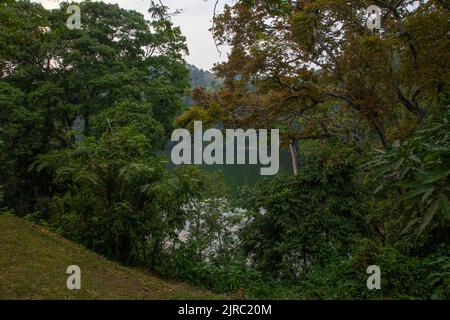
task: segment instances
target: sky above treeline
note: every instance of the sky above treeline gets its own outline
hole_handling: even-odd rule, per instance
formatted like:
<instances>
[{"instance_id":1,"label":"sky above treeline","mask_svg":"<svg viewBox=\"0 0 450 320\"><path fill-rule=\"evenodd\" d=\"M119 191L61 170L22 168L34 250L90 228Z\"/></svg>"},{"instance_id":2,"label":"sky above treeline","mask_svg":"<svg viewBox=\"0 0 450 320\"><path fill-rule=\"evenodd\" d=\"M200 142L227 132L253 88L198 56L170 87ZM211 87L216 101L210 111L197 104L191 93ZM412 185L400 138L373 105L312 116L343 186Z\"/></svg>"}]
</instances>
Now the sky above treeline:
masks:
<instances>
[{"instance_id":1,"label":"sky above treeline","mask_svg":"<svg viewBox=\"0 0 450 320\"><path fill-rule=\"evenodd\" d=\"M209 30L212 26L212 21L214 10L215 0L161 0L166 5L174 12L178 9L183 10L181 13L173 17L173 21L176 26L180 26L183 34L186 38L189 50L189 54L186 58L187 62L205 70L210 70L214 64L225 60L227 56L227 47L220 48L221 54L217 50L211 33ZM93 0L108 3L117 3L121 8L135 10L144 14L147 19L151 19L148 10L152 0ZM38 2L48 9L59 8L59 3L63 0L35 0L31 2ZM231 3L233 0L219 0L217 8L217 12L221 12L226 3Z\"/></svg>"}]
</instances>

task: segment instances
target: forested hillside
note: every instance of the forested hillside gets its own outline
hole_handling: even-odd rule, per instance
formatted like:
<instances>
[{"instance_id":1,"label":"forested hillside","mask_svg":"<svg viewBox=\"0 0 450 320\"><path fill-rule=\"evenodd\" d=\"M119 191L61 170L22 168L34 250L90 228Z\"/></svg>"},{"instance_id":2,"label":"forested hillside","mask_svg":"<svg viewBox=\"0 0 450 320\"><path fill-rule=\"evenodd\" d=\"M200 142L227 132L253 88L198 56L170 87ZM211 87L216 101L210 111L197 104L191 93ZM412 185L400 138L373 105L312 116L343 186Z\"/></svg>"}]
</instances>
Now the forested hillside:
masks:
<instances>
[{"instance_id":1,"label":"forested hillside","mask_svg":"<svg viewBox=\"0 0 450 320\"><path fill-rule=\"evenodd\" d=\"M191 89L184 101L186 106L189 107L193 106L195 104L194 97L193 99L194 94L193 90L197 88L202 88L211 91L215 91L219 89L222 84L222 82L214 73L200 69L193 65L187 65L189 72L189 82Z\"/></svg>"},{"instance_id":2,"label":"forested hillside","mask_svg":"<svg viewBox=\"0 0 450 320\"><path fill-rule=\"evenodd\" d=\"M188 65L190 76L190 84L191 88L202 87L207 89L218 90L222 82L215 74L209 71L200 69L193 65Z\"/></svg>"},{"instance_id":3,"label":"forested hillside","mask_svg":"<svg viewBox=\"0 0 450 320\"><path fill-rule=\"evenodd\" d=\"M0 212L30 221L122 265L142 268L167 279L185 282L218 293L236 293L251 299L449 299L450 289L450 10L447 1L433 0L422 1L396 0L375 1L383 14L380 29L368 29L366 10L371 1L349 0L238 0L215 13L212 31L216 44L231 48L227 61L216 65L212 74L186 64L187 46L182 29L173 25L172 16L164 1L152 2L147 21L141 13L98 1L80 1L82 28L67 28L67 1L57 10L45 10L41 5L22 0L5 0L0 7ZM189 134L200 120L204 130L215 129L219 134L229 129L270 129L280 134L280 154L288 154L289 169L230 193L224 174L194 165L173 166L165 151L175 129ZM11 230L31 230L21 220L0 217L0 234L0 270L0 297L7 296L27 279L9 279L19 261L26 261L29 246L11 257L16 240L10 240ZM367 281L372 267L381 270L381 285L371 289ZM126 292L116 297L153 298L127 285ZM116 298L104 291L80 297ZM248 178L238 172L232 180L243 182ZM192 96L192 105L185 105L185 96ZM28 240L27 246L47 244ZM178 298L164 290L163 297Z\"/></svg>"},{"instance_id":4,"label":"forested hillside","mask_svg":"<svg viewBox=\"0 0 450 320\"><path fill-rule=\"evenodd\" d=\"M142 299L209 299L226 298L191 288L186 285L163 281L140 270L127 268L107 260L51 232L45 228L33 225L8 215L0 215L0 246L1 250L0 263L2 269L0 273L0 299L55 299L59 300L76 299L129 299L133 300ZM83 290L77 291L68 291L65 285L67 280L66 268L74 262L78 263L82 269L82 277L81 286Z\"/></svg>"}]
</instances>

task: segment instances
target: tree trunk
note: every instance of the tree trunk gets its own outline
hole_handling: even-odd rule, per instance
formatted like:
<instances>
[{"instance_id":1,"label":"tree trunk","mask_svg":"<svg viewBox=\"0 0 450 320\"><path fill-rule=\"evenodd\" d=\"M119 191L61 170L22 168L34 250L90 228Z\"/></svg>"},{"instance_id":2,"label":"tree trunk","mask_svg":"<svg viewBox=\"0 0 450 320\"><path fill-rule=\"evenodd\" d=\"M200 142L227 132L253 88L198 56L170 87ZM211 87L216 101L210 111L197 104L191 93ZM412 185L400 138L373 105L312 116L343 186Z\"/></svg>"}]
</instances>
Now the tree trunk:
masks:
<instances>
[{"instance_id":1,"label":"tree trunk","mask_svg":"<svg viewBox=\"0 0 450 320\"><path fill-rule=\"evenodd\" d=\"M398 85L396 89L397 95L397 96L404 107L410 112L421 119L425 117L425 113L420 107L416 105L412 102L404 95L399 86Z\"/></svg>"},{"instance_id":2,"label":"tree trunk","mask_svg":"<svg viewBox=\"0 0 450 320\"><path fill-rule=\"evenodd\" d=\"M292 162L293 172L296 177L298 174L298 158L297 151L295 146L295 142L293 139L290 143L289 148L290 146L290 151Z\"/></svg>"}]
</instances>

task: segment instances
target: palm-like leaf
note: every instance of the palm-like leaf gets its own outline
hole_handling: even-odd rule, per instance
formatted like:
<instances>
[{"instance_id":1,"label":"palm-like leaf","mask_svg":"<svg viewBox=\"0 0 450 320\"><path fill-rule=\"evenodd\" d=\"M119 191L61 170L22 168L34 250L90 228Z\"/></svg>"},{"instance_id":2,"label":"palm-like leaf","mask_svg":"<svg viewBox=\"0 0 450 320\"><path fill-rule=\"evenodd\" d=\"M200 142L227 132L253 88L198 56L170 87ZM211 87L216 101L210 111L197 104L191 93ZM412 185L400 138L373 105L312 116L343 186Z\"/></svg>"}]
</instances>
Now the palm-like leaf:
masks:
<instances>
[{"instance_id":1,"label":"palm-like leaf","mask_svg":"<svg viewBox=\"0 0 450 320\"><path fill-rule=\"evenodd\" d=\"M450 218L448 197L449 193L450 159L450 107L447 107L442 114L427 121L419 128L413 136L401 144L397 144L385 151L377 151L373 159L364 167L373 169L373 177L372 181L375 185L374 189L376 194L401 193L400 199L411 217L412 224L420 223L417 229L419 234L436 221L441 226L447 225ZM422 218L416 221L414 217L413 211L418 212ZM410 222L406 229L412 228Z\"/></svg>"},{"instance_id":2,"label":"palm-like leaf","mask_svg":"<svg viewBox=\"0 0 450 320\"><path fill-rule=\"evenodd\" d=\"M151 1L151 6L148 10L148 11L153 19L165 19L168 15L169 7L160 2L159 4L154 2L155 1Z\"/></svg>"}]
</instances>

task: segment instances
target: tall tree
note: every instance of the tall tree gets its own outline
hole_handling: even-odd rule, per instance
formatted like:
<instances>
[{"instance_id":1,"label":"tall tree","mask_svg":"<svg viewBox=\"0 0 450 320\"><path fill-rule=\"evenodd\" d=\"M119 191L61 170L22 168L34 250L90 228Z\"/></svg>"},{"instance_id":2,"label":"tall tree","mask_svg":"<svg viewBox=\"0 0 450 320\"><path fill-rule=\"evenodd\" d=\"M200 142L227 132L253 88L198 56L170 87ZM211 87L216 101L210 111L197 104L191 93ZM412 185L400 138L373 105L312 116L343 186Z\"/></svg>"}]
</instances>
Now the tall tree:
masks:
<instances>
[{"instance_id":1,"label":"tall tree","mask_svg":"<svg viewBox=\"0 0 450 320\"><path fill-rule=\"evenodd\" d=\"M448 91L449 80L448 49L450 44L447 37L449 12L439 1L421 1L414 6L412 1L376 1L381 8L383 15L381 30L374 32L366 27L368 1L343 1L339 0L319 1L252 1L242 0L231 6L226 6L224 12L215 18L214 34L219 43L231 45L231 52L228 61L216 67L218 74L226 80L221 102L228 121L247 126L268 125L285 129L283 137L287 145L295 145L295 140L339 136L349 119L356 117L360 119L359 127L368 126L385 147L402 134L395 128L404 127L401 118L413 126L423 118L431 101Z\"/></svg>"},{"instance_id":2,"label":"tall tree","mask_svg":"<svg viewBox=\"0 0 450 320\"><path fill-rule=\"evenodd\" d=\"M41 5L24 1L8 1L0 6L0 42L8 45L0 48L1 86L0 94L1 112L1 140L7 143L7 152L15 161L2 161L6 169L3 179L6 193L5 199L9 206L21 212L32 211L38 199L53 193L49 188L51 178L44 173L29 172L29 167L37 155L73 145L76 136L69 134L72 130L82 131L77 136L101 135L110 126L132 125L144 134L161 146L167 141L171 131L173 119L183 108L183 97L188 86L188 72L182 56L187 50L182 32L166 19L145 20L141 13L122 9L117 5L88 1L80 3L82 28L71 30L66 26L68 3L63 3L60 10L47 11ZM5 128L8 122L8 126L16 123L20 129L12 130ZM21 109L25 122L17 118ZM145 120L138 120L140 114L148 116ZM31 135L24 139L18 135L26 133ZM19 108L12 113L15 105ZM84 125L76 127L81 121Z\"/></svg>"}]
</instances>

